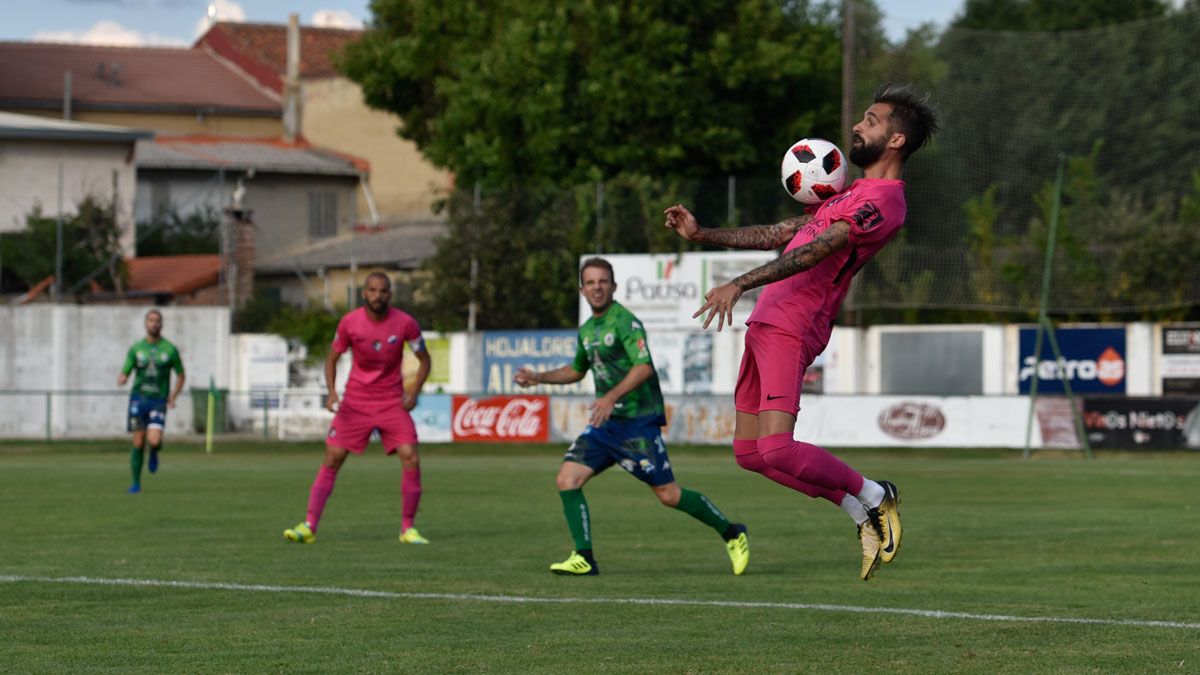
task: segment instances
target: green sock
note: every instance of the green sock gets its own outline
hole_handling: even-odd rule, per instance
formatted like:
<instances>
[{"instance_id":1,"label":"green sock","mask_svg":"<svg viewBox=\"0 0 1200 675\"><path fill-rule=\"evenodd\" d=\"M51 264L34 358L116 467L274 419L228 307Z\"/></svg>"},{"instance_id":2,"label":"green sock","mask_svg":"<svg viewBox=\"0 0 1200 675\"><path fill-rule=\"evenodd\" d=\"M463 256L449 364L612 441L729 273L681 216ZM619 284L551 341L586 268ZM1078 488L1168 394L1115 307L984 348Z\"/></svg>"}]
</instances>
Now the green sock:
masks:
<instances>
[{"instance_id":1,"label":"green sock","mask_svg":"<svg viewBox=\"0 0 1200 675\"><path fill-rule=\"evenodd\" d=\"M592 549L589 513L586 500L581 489L563 490L559 492L563 505L564 514L574 542L576 551Z\"/></svg>"},{"instance_id":2,"label":"green sock","mask_svg":"<svg viewBox=\"0 0 1200 675\"><path fill-rule=\"evenodd\" d=\"M675 508L684 512L716 530L722 536L730 526L730 522L718 508L703 494L681 487L681 495L678 503Z\"/></svg>"},{"instance_id":3,"label":"green sock","mask_svg":"<svg viewBox=\"0 0 1200 675\"><path fill-rule=\"evenodd\" d=\"M144 460L144 452L142 448L138 447L133 447L131 451L130 464L132 476L132 486L140 486L140 477Z\"/></svg>"}]
</instances>

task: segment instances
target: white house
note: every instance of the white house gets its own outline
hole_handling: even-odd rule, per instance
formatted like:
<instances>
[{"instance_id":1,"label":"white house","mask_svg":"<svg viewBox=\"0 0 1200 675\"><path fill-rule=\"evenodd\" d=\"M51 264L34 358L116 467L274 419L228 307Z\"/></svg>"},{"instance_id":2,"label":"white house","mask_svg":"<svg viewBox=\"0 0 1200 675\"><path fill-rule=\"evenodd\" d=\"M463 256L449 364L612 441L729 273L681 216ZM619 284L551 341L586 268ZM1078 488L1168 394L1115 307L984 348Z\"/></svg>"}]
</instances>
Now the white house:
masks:
<instances>
[{"instance_id":1,"label":"white house","mask_svg":"<svg viewBox=\"0 0 1200 675\"><path fill-rule=\"evenodd\" d=\"M79 202L89 194L115 203L117 220L122 230L122 243L126 251L132 253L134 230L134 197L136 184L135 145L138 140L153 138L153 132L110 125L69 121L37 116L0 112L0 233L24 229L26 216L38 205L45 215L58 216L60 199L63 213L72 213Z\"/></svg>"}]
</instances>

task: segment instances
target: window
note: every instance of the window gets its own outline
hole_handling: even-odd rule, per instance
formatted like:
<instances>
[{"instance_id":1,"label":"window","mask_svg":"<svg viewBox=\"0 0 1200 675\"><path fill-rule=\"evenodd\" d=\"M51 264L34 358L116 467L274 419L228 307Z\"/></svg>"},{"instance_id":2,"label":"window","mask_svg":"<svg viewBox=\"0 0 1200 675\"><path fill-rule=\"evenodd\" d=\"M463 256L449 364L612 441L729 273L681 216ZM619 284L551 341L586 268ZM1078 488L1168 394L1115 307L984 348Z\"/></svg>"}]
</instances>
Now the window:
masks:
<instances>
[{"instance_id":1,"label":"window","mask_svg":"<svg viewBox=\"0 0 1200 675\"><path fill-rule=\"evenodd\" d=\"M960 331L948 331L942 330L885 332L881 337L881 393L904 395L981 395L983 391L983 332L978 330L965 329Z\"/></svg>"},{"instance_id":2,"label":"window","mask_svg":"<svg viewBox=\"0 0 1200 675\"><path fill-rule=\"evenodd\" d=\"M309 192L309 233L310 239L317 239L331 237L337 233L337 196L335 192L329 191Z\"/></svg>"}]
</instances>

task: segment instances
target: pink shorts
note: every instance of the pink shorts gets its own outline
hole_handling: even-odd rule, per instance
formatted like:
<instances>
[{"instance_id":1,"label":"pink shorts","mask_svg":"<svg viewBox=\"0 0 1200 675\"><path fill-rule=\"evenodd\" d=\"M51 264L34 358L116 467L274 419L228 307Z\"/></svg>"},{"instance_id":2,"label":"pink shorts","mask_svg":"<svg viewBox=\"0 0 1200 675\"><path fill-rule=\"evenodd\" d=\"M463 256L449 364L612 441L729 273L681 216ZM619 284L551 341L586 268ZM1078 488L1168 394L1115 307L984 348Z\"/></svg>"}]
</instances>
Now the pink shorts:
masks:
<instances>
[{"instance_id":1,"label":"pink shorts","mask_svg":"<svg viewBox=\"0 0 1200 675\"><path fill-rule=\"evenodd\" d=\"M745 336L745 346L735 390L735 410L755 414L765 410L776 410L795 415L798 411L804 376L808 363L799 337L772 325L755 322L750 324Z\"/></svg>"},{"instance_id":2,"label":"pink shorts","mask_svg":"<svg viewBox=\"0 0 1200 675\"><path fill-rule=\"evenodd\" d=\"M364 401L347 398L342 400L328 431L326 444L360 454L364 451L374 430L379 430L384 447L390 455L401 445L416 444L418 440L414 423L409 412L403 408L399 399L376 401Z\"/></svg>"}]
</instances>

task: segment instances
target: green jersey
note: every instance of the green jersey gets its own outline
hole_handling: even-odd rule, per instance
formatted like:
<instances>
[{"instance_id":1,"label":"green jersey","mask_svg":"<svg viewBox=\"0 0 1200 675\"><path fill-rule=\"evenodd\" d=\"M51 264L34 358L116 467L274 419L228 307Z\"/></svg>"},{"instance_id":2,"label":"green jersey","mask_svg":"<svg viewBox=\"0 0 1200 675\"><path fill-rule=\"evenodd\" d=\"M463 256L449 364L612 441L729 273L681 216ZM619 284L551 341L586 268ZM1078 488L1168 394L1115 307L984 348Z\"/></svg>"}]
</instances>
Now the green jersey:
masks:
<instances>
[{"instance_id":1,"label":"green jersey","mask_svg":"<svg viewBox=\"0 0 1200 675\"><path fill-rule=\"evenodd\" d=\"M162 399L168 398L170 391L170 374L172 370L182 375L184 370L178 351L173 344L164 338L152 343L144 338L130 346L122 371L125 376L136 369L132 391L147 398Z\"/></svg>"},{"instance_id":2,"label":"green jersey","mask_svg":"<svg viewBox=\"0 0 1200 675\"><path fill-rule=\"evenodd\" d=\"M597 394L602 396L614 388L635 365L646 364L651 366L653 374L644 382L617 401L612 413L613 418L630 419L653 415L657 417L659 425L665 424L664 405L657 373L653 365L644 328L634 315L621 305L614 301L602 316L591 316L579 329L576 355L572 367L578 372L583 373L592 370Z\"/></svg>"}]
</instances>

